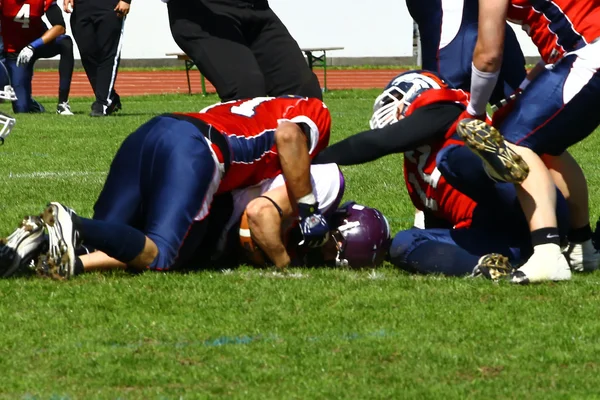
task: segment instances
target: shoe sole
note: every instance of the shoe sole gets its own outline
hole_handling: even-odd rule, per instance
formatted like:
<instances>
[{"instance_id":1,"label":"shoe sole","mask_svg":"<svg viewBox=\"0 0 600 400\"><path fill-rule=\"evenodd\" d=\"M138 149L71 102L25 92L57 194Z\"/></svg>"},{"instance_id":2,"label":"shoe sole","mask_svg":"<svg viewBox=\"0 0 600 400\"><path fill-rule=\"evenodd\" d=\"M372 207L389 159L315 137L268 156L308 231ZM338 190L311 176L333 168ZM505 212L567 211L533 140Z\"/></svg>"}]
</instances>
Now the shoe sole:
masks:
<instances>
[{"instance_id":1,"label":"shoe sole","mask_svg":"<svg viewBox=\"0 0 600 400\"><path fill-rule=\"evenodd\" d=\"M11 235L11 236L21 230L29 232L29 234L21 238L15 246L8 246L8 239L5 239L4 245L0 250L0 270L4 271L1 275L2 278L7 278L15 274L19 268L28 263L36 256L43 243L43 239L36 244L35 242L43 236L44 225L40 217L33 217L36 221L36 226L29 224L29 217L25 217L21 224ZM26 247L23 250L24 256L19 256L19 248Z\"/></svg>"},{"instance_id":2,"label":"shoe sole","mask_svg":"<svg viewBox=\"0 0 600 400\"><path fill-rule=\"evenodd\" d=\"M483 257L475 268L472 277L477 277L481 276L496 281L509 276L514 270L507 257L496 253L492 253Z\"/></svg>"},{"instance_id":3,"label":"shoe sole","mask_svg":"<svg viewBox=\"0 0 600 400\"><path fill-rule=\"evenodd\" d=\"M506 145L502 136L495 128L481 120L475 119L463 119L458 123L457 132L469 148L484 161L485 165L491 169L494 173L494 177L506 182L520 184L526 179L529 173L529 168L521 156L508 147Z\"/></svg>"},{"instance_id":4,"label":"shoe sole","mask_svg":"<svg viewBox=\"0 0 600 400\"><path fill-rule=\"evenodd\" d=\"M74 275L75 254L73 242L73 223L71 217L67 211L61 206L50 203L42 214L42 218L48 228L48 232L50 239L50 249L47 257L52 265L58 270L58 274L67 279ZM52 253L56 247L56 253Z\"/></svg>"}]
</instances>

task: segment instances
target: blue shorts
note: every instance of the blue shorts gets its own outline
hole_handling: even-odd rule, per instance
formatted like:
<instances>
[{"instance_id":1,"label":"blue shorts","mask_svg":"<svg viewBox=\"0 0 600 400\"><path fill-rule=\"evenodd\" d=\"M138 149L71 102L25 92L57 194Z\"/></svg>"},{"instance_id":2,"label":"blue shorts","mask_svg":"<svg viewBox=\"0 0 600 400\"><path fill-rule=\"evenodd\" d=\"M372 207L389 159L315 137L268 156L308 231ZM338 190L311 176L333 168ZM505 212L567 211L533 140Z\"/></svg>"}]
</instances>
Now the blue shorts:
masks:
<instances>
[{"instance_id":1,"label":"blue shorts","mask_svg":"<svg viewBox=\"0 0 600 400\"><path fill-rule=\"evenodd\" d=\"M592 133L600 123L600 54L600 41L566 56L554 65L552 69L546 69L535 79L517 99L513 110L502 123L500 130L506 140L512 143L529 148L538 154L559 155L572 145L582 140Z\"/></svg>"},{"instance_id":2,"label":"blue shorts","mask_svg":"<svg viewBox=\"0 0 600 400\"><path fill-rule=\"evenodd\" d=\"M205 218L220 182L220 176L217 163L206 139L198 127L192 123L167 116L158 116L149 121L125 139L113 160L104 186L94 207L94 219L130 225L140 230L157 245L159 253L150 268L160 270L172 269L176 263L188 261L182 255L182 249L195 249L206 233L196 222Z\"/></svg>"}]
</instances>

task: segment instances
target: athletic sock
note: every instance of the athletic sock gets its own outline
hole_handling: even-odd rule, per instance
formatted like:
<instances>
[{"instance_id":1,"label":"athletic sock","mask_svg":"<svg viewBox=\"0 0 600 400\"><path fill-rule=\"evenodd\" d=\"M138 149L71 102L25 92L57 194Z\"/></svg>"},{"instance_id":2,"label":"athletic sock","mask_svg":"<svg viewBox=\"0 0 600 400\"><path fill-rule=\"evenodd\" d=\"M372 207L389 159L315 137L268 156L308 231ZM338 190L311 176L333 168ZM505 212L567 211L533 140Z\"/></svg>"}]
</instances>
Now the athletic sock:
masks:
<instances>
[{"instance_id":1,"label":"athletic sock","mask_svg":"<svg viewBox=\"0 0 600 400\"><path fill-rule=\"evenodd\" d=\"M574 243L582 243L587 241L592 238L592 231L590 225L591 224L587 224L581 228L571 229L568 233L568 238L569 242Z\"/></svg>"},{"instance_id":2,"label":"athletic sock","mask_svg":"<svg viewBox=\"0 0 600 400\"><path fill-rule=\"evenodd\" d=\"M81 235L84 241L96 249L104 252L108 255L122 262L127 263L131 261L143 251L145 244L146 236L140 231L128 225L84 218L80 217L81 225Z\"/></svg>"},{"instance_id":3,"label":"athletic sock","mask_svg":"<svg viewBox=\"0 0 600 400\"><path fill-rule=\"evenodd\" d=\"M549 227L547 228L543 228L532 231L531 234L532 244L534 248L539 245L548 244L555 244L560 247L560 237L558 228L554 227Z\"/></svg>"}]
</instances>

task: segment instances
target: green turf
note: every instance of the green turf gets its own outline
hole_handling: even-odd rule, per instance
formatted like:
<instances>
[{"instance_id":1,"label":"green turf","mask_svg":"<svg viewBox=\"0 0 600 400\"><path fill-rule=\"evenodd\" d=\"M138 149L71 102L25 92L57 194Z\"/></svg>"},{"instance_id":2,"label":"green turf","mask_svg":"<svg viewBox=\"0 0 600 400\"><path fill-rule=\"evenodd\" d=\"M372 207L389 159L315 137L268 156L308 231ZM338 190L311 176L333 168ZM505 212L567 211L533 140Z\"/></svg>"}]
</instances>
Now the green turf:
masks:
<instances>
[{"instance_id":1,"label":"green turf","mask_svg":"<svg viewBox=\"0 0 600 400\"><path fill-rule=\"evenodd\" d=\"M474 398L497 399L599 398L600 381L600 323L596 318L600 297L599 274L579 275L568 283L518 287L475 280L411 276L388 267L375 271L294 269L286 277L269 270L242 269L233 271L192 273L187 275L153 273L131 276L124 274L90 274L65 282L20 278L0 281L0 398L15 399L160 399L164 398L315 399ZM17 126L0 151L0 236L10 233L24 214L40 212L47 201L58 200L75 208L82 216L90 216L113 154L125 136L153 115L169 111L195 111L215 101L216 97L173 95L123 98L124 111L117 116L103 119L88 118L90 99L72 99L75 118L52 114L18 116ZM347 179L347 197L379 208L388 216L395 230L410 226L412 209L402 182L401 156L395 156L363 166L343 168ZM332 142L366 128L376 91L327 92L325 97L333 118ZM600 140L593 136L573 150L589 177L594 221L597 216L600 173L597 164ZM51 111L55 100L41 101Z\"/></svg>"}]
</instances>

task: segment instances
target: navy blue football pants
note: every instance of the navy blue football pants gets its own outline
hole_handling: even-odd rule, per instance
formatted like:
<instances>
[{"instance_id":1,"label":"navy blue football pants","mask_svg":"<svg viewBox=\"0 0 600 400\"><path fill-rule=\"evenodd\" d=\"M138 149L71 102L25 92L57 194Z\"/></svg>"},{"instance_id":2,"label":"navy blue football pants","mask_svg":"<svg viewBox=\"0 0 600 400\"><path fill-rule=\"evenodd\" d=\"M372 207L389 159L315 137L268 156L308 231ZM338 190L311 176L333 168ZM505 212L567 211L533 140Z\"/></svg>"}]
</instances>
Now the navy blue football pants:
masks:
<instances>
[{"instance_id":1,"label":"navy blue football pants","mask_svg":"<svg viewBox=\"0 0 600 400\"><path fill-rule=\"evenodd\" d=\"M206 140L199 128L188 122L166 116L158 116L149 121L125 139L113 160L104 186L94 207L94 220L125 224L137 228L157 245L159 254L149 268L160 270L174 269L182 266L204 236L205 229L201 229L202 224L194 223L206 217L212 198L218 187L220 180L217 164ZM93 243L87 243L99 250L104 250Z\"/></svg>"}]
</instances>

